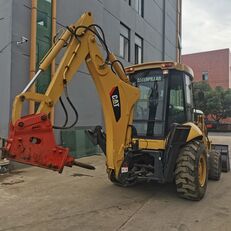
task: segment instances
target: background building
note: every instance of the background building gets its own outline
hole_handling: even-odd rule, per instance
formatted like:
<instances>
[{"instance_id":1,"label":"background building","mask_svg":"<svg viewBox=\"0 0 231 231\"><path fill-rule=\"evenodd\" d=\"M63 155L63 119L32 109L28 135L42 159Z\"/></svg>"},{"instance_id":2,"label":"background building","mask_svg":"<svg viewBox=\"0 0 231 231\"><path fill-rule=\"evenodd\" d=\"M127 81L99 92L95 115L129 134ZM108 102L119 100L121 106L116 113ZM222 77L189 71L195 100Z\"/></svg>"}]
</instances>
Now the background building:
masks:
<instances>
[{"instance_id":1,"label":"background building","mask_svg":"<svg viewBox=\"0 0 231 231\"><path fill-rule=\"evenodd\" d=\"M188 65L193 69L195 77L195 81L208 81L211 87L222 86L220 87L227 88L231 88L231 54L229 49L222 49L220 50L216 50L198 53L182 55L182 62Z\"/></svg>"},{"instance_id":2,"label":"background building","mask_svg":"<svg viewBox=\"0 0 231 231\"><path fill-rule=\"evenodd\" d=\"M65 26L75 22L84 11L92 11L96 23L100 25L104 30L107 42L109 47L125 65L146 61L163 60L176 60L180 57L181 23L181 0L154 0L150 1L138 0L70 0L66 1L62 0L37 0L37 9L32 8L32 3L36 0L0 0L0 70L1 74L0 95L0 105L1 109L0 124L0 137L7 137L8 125L11 115L12 102L16 94L20 93L29 81L29 74L35 70L30 69L30 53L31 31L31 14L32 10L37 10L36 62L38 68L39 62L51 45L52 41L52 10L56 4L55 8L57 17L53 18L56 20L57 31ZM103 120L101 111L101 107L95 87L84 64L78 72L69 87L69 94L78 109L79 115L79 126L85 126L103 124ZM51 73L49 69L40 79L36 84L36 90L39 92L44 92L49 81ZM61 124L64 118L63 113L58 104L55 110L55 124ZM59 64L60 57L56 59L56 66ZM24 110L28 114L28 104ZM28 38L27 43L23 37Z\"/></svg>"}]
</instances>

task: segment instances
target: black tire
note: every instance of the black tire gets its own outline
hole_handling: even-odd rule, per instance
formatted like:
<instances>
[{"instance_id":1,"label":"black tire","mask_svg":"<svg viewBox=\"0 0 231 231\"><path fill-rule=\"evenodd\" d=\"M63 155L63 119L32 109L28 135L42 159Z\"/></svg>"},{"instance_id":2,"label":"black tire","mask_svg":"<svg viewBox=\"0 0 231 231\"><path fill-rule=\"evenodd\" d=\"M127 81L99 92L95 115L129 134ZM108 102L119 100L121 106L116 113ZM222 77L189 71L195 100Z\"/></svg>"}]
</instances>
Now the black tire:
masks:
<instances>
[{"instance_id":1,"label":"black tire","mask_svg":"<svg viewBox=\"0 0 231 231\"><path fill-rule=\"evenodd\" d=\"M221 155L221 154L213 150L209 152L209 171L208 178L212 180L218 180L216 181L220 180L222 168Z\"/></svg>"},{"instance_id":2,"label":"black tire","mask_svg":"<svg viewBox=\"0 0 231 231\"><path fill-rule=\"evenodd\" d=\"M222 168L222 172L226 172L226 173L230 171L230 164L229 155L230 154L224 155L225 154L221 155Z\"/></svg>"},{"instance_id":3,"label":"black tire","mask_svg":"<svg viewBox=\"0 0 231 231\"><path fill-rule=\"evenodd\" d=\"M175 180L177 191L179 196L183 198L196 201L201 200L204 196L206 191L208 178L208 174L207 155L206 151L205 146L202 142L198 141L191 141L181 148L179 155L177 159L175 173ZM202 172L202 179L199 173L200 169ZM201 168L198 167L202 165L200 164L203 163Z\"/></svg>"}]
</instances>

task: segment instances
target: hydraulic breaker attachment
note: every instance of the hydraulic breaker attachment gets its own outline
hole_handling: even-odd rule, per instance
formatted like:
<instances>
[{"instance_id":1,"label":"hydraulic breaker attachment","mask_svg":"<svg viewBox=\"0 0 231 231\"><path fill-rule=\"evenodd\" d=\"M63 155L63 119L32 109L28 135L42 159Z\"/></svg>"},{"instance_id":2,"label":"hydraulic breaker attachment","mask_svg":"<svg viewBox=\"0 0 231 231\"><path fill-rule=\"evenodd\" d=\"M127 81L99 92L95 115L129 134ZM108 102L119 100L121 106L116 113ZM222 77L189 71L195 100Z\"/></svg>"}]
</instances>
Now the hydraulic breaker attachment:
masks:
<instances>
[{"instance_id":1,"label":"hydraulic breaker attachment","mask_svg":"<svg viewBox=\"0 0 231 231\"><path fill-rule=\"evenodd\" d=\"M83 168L91 170L95 170L95 167L91 165L84 163L80 162L75 159L73 163L73 165Z\"/></svg>"},{"instance_id":2,"label":"hydraulic breaker attachment","mask_svg":"<svg viewBox=\"0 0 231 231\"><path fill-rule=\"evenodd\" d=\"M7 158L18 162L36 166L51 169L57 171L61 173L64 167L65 166L69 166L76 165L81 167L91 169L95 167L84 164L77 162L74 158L69 155L69 149L56 145L52 127L51 123L47 115L43 113L38 114L26 116L21 118L16 121L15 125L10 124L10 131L8 140L6 142L4 149L5 153L7 153Z\"/></svg>"}]
</instances>

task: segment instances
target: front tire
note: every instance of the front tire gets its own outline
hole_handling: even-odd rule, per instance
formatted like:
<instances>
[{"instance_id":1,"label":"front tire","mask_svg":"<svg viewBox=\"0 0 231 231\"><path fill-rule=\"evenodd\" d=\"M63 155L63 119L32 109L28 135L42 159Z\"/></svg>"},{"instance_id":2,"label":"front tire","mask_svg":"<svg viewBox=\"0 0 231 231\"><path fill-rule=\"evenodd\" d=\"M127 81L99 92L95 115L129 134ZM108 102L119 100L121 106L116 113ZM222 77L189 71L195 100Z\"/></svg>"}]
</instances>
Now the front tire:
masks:
<instances>
[{"instance_id":1,"label":"front tire","mask_svg":"<svg viewBox=\"0 0 231 231\"><path fill-rule=\"evenodd\" d=\"M218 180L216 181L220 180L222 168L222 165L221 154L215 151L211 151L209 154L210 158L209 156L209 176L208 174L209 179L214 180Z\"/></svg>"},{"instance_id":2,"label":"front tire","mask_svg":"<svg viewBox=\"0 0 231 231\"><path fill-rule=\"evenodd\" d=\"M229 154L225 155L221 155L222 168L222 172L226 172L226 173L230 171L230 165Z\"/></svg>"},{"instance_id":3,"label":"front tire","mask_svg":"<svg viewBox=\"0 0 231 231\"><path fill-rule=\"evenodd\" d=\"M175 180L177 191L180 197L191 200L197 200L195 201L201 200L204 196L206 191L208 178L208 172L207 155L206 151L205 146L202 142L198 141L191 141L181 148L176 164L175 175Z\"/></svg>"}]
</instances>

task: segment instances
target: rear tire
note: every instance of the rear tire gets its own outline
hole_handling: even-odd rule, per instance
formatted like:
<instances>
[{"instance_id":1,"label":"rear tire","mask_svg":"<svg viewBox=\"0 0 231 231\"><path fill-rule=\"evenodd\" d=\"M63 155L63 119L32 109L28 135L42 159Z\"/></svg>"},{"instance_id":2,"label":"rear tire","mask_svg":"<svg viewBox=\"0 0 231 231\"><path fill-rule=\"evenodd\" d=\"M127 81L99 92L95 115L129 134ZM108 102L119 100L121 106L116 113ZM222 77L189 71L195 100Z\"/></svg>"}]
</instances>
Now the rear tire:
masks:
<instances>
[{"instance_id":1,"label":"rear tire","mask_svg":"<svg viewBox=\"0 0 231 231\"><path fill-rule=\"evenodd\" d=\"M213 150L214 151L210 151L209 156L210 154L209 161L209 176L208 174L209 179L214 180L218 180L216 181L220 180L222 168L221 155L221 154Z\"/></svg>"},{"instance_id":2,"label":"rear tire","mask_svg":"<svg viewBox=\"0 0 231 231\"><path fill-rule=\"evenodd\" d=\"M181 148L176 164L175 175L175 180L177 191L180 197L187 199L196 201L201 200L204 196L206 191L208 178L208 174L207 155L206 151L205 146L202 142L198 141L191 141Z\"/></svg>"}]
</instances>

